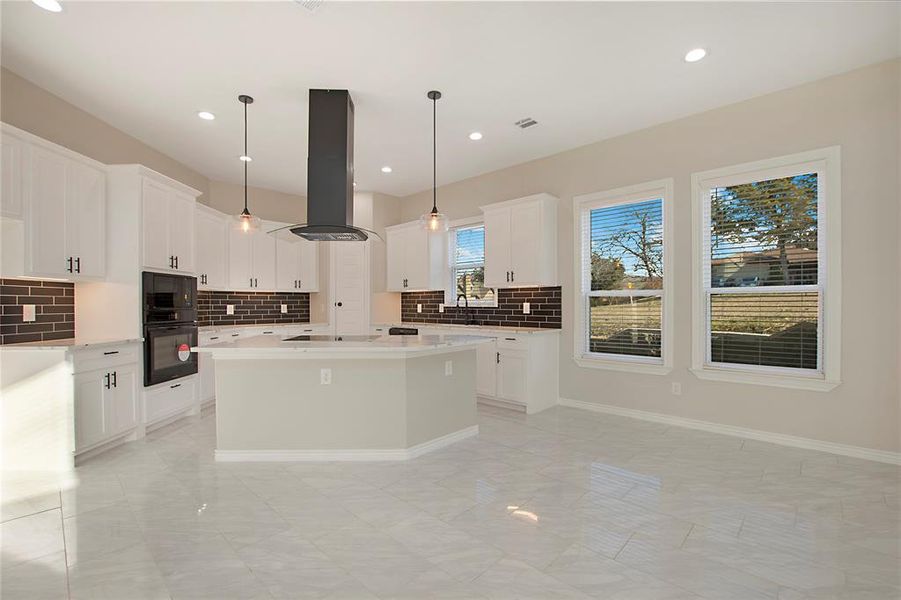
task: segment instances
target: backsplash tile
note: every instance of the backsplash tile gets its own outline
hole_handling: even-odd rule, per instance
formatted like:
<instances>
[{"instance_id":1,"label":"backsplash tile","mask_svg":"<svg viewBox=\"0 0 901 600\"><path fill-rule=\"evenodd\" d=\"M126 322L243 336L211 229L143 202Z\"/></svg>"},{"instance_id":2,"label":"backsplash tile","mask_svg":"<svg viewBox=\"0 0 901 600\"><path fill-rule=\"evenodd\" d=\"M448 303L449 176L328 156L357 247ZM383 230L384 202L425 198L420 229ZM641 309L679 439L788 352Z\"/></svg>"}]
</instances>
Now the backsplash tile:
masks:
<instances>
[{"instance_id":1,"label":"backsplash tile","mask_svg":"<svg viewBox=\"0 0 901 600\"><path fill-rule=\"evenodd\" d=\"M511 288L498 290L498 307L470 307L472 319L478 324L490 326L533 327L560 329L562 325L562 308L561 287L551 287ZM463 307L445 306L445 313L439 313L439 304L445 302L444 291L413 292L401 293L401 317L403 322L418 323L453 324L466 324L467 319ZM522 302L530 302L530 315L522 314ZM417 313L417 304L422 304L422 313Z\"/></svg>"},{"instance_id":2,"label":"backsplash tile","mask_svg":"<svg viewBox=\"0 0 901 600\"><path fill-rule=\"evenodd\" d=\"M0 279L0 344L8 344L66 339L75 338L75 288L73 283L47 280L13 279ZM23 322L23 305L35 304L35 322Z\"/></svg>"},{"instance_id":3,"label":"backsplash tile","mask_svg":"<svg viewBox=\"0 0 901 600\"><path fill-rule=\"evenodd\" d=\"M198 326L223 325L305 323L310 322L310 293L276 292L233 292L200 290L198 294ZM229 303L235 306L233 315L226 315L226 307ZM282 304L287 305L287 313L281 314L280 309Z\"/></svg>"}]
</instances>

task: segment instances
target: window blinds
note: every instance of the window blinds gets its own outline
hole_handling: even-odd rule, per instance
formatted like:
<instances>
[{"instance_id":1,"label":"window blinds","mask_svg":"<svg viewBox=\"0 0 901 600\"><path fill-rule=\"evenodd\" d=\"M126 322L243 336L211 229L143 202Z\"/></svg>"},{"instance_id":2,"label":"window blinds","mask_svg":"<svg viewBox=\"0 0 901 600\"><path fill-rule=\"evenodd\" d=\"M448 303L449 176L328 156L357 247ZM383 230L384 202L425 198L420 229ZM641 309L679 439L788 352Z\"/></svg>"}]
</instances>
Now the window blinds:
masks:
<instances>
[{"instance_id":1,"label":"window blinds","mask_svg":"<svg viewBox=\"0 0 901 600\"><path fill-rule=\"evenodd\" d=\"M704 266L708 327L708 362L802 369L820 369L821 340L820 329L821 315L820 260L818 239L819 211L818 173L802 173L797 175L710 188L708 204L705 208L707 234Z\"/></svg>"},{"instance_id":2,"label":"window blinds","mask_svg":"<svg viewBox=\"0 0 901 600\"><path fill-rule=\"evenodd\" d=\"M483 225L469 227L462 227L454 230L453 264L454 299L460 294L464 294L471 300L494 300L494 291L484 286L485 233Z\"/></svg>"}]
</instances>

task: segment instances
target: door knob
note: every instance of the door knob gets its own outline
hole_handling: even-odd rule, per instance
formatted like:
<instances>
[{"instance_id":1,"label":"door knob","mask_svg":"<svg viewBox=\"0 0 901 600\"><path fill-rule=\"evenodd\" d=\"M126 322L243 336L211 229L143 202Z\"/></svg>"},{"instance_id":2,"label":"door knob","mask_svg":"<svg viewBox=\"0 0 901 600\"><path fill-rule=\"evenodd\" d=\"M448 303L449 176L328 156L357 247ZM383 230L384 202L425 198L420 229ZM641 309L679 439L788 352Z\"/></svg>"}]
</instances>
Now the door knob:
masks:
<instances>
[{"instance_id":1,"label":"door knob","mask_svg":"<svg viewBox=\"0 0 901 600\"><path fill-rule=\"evenodd\" d=\"M338 307L342 307L343 305L343 303L341 302L337 302L336 305Z\"/></svg>"}]
</instances>

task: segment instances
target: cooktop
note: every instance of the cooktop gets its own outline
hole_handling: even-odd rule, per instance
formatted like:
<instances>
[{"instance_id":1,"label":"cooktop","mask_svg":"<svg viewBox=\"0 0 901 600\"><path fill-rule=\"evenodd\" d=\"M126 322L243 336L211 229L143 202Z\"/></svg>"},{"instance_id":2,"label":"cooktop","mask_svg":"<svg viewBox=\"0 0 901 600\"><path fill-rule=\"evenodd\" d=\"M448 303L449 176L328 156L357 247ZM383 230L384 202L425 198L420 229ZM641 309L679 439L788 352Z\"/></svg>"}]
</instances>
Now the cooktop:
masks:
<instances>
[{"instance_id":1,"label":"cooktop","mask_svg":"<svg viewBox=\"0 0 901 600\"><path fill-rule=\"evenodd\" d=\"M354 342L371 341L382 337L378 335L345 335L341 336L325 335L302 335L283 339L282 341L297 341L330 342L350 341Z\"/></svg>"}]
</instances>

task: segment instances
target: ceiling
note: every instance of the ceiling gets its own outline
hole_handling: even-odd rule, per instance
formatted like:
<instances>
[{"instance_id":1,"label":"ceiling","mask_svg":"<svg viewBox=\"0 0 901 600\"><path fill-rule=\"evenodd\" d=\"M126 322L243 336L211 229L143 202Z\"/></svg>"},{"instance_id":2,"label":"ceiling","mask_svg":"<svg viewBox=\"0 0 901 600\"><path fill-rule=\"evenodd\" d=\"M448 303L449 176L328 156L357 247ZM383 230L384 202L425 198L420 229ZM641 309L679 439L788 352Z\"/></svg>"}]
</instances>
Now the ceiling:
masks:
<instances>
[{"instance_id":1,"label":"ceiling","mask_svg":"<svg viewBox=\"0 0 901 600\"><path fill-rule=\"evenodd\" d=\"M431 187L431 106L425 92L437 88L445 94L438 104L438 182L447 183L898 56L899 6L891 2L710 3L366 2L323 2L314 13L295 2L80 2L62 0L64 11L54 15L28 2L2 2L2 65L215 180L241 181L242 107L236 96L242 92L256 97L249 110L250 184L287 192L305 194L307 95L308 88L349 88L356 106L355 171L359 189L403 196ZM682 61L687 49L706 46L710 56L695 65ZM540 125L523 131L512 124L523 117L536 118ZM202 121L195 114L202 109L216 113L215 121ZM480 142L469 141L468 134L476 129L485 135ZM394 168L391 174L380 173L384 164Z\"/></svg>"}]
</instances>

